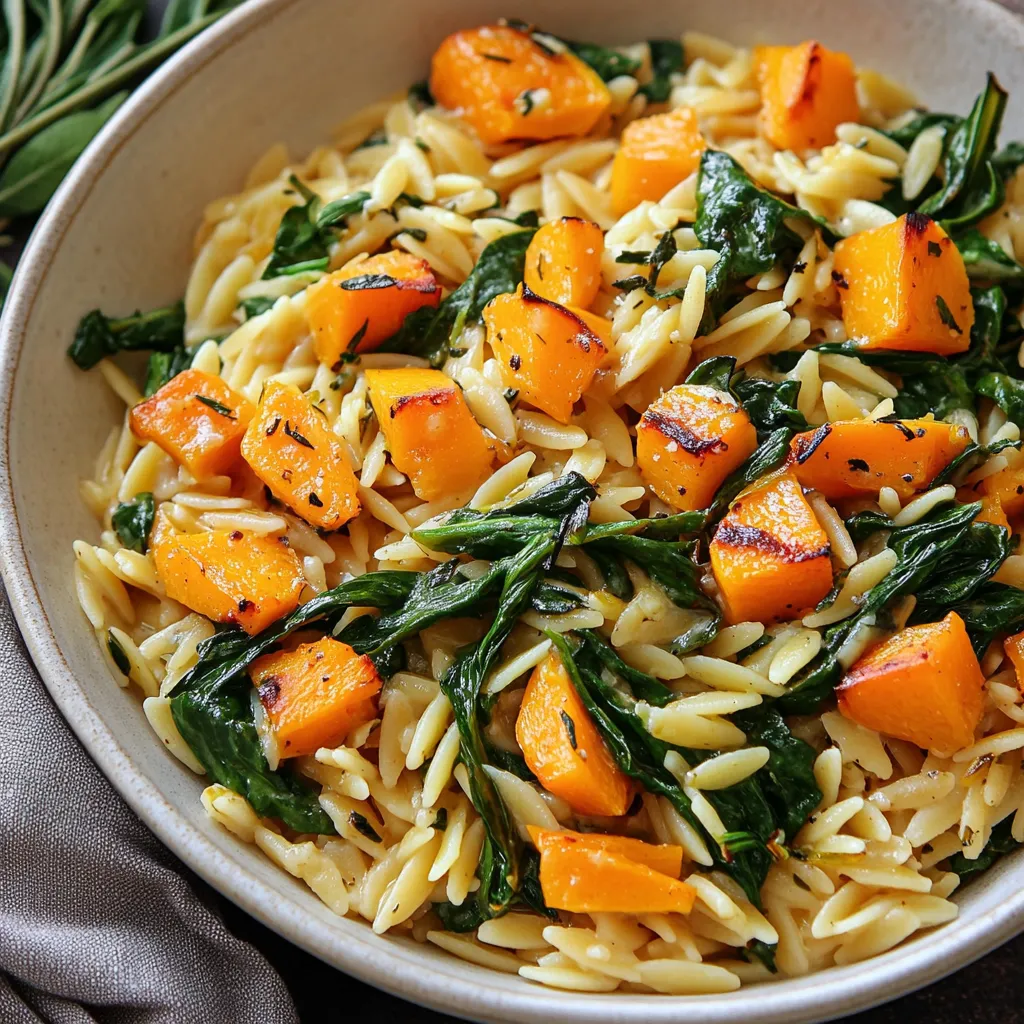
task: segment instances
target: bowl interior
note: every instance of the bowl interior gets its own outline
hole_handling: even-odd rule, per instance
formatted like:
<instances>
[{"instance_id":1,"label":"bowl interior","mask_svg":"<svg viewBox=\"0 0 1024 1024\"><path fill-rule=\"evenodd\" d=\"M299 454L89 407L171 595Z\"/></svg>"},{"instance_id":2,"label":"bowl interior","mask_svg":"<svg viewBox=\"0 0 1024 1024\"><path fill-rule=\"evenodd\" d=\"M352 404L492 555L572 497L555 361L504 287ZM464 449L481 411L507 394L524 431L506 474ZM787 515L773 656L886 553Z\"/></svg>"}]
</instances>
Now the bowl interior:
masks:
<instances>
[{"instance_id":1,"label":"bowl interior","mask_svg":"<svg viewBox=\"0 0 1024 1024\"><path fill-rule=\"evenodd\" d=\"M319 0L252 0L148 82L80 162L39 226L17 275L2 324L0 398L6 425L2 459L2 546L6 584L36 662L66 716L103 769L161 838L212 884L286 937L362 979L426 1004L479 1020L669 1021L734 1022L755 1013L761 1022L819 1020L869 1005L931 980L979 955L1024 926L1024 859L1009 858L962 894L960 921L875 961L777 985L713 997L584 996L550 990L460 962L430 947L374 936L365 924L336 918L305 888L206 819L198 798L203 783L165 753L145 722L138 699L114 685L73 594L71 543L98 532L76 491L121 410L98 374L82 374L63 355L80 315L96 306L111 312L153 307L179 298L186 280L192 236L206 202L237 188L254 159L271 143L283 139L297 155L329 136L332 126L360 106L400 90L425 74L431 50L447 32L512 13L570 37L620 43L696 29L746 43L817 38L909 84L930 106L964 112L991 68L1012 92L1005 136L1024 136L1024 24L982 0L862 0L853 7L823 0L776 0L769 9L754 0L627 5L618 0L564 0L555 7L529 0L510 13L502 3L444 0L429 7L395 0L345 6Z\"/></svg>"}]
</instances>

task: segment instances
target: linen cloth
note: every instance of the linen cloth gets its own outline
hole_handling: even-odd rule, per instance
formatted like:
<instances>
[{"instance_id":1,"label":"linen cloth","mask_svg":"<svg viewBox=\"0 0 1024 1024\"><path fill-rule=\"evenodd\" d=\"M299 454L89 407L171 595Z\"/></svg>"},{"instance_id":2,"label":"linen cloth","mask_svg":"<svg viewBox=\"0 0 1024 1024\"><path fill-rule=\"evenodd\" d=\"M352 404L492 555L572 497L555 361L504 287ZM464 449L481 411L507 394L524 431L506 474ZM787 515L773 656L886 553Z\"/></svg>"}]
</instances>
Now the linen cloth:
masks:
<instances>
[{"instance_id":1,"label":"linen cloth","mask_svg":"<svg viewBox=\"0 0 1024 1024\"><path fill-rule=\"evenodd\" d=\"M47 693L26 652L5 594L0 588L0 678L6 696L0 702L0 1021L4 1024L250 1024L292 1024L299 1019L280 975L254 947L232 935L214 911L217 896L164 848L121 799L82 748Z\"/></svg>"}]
</instances>

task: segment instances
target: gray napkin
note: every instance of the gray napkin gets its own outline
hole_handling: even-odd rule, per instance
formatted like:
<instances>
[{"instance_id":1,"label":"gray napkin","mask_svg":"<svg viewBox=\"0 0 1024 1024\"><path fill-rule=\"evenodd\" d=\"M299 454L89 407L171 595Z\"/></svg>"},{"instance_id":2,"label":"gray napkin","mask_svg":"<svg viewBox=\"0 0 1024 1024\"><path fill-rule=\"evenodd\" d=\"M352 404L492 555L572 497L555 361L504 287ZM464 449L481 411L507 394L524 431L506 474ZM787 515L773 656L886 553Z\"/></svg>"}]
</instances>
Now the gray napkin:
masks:
<instances>
[{"instance_id":1,"label":"gray napkin","mask_svg":"<svg viewBox=\"0 0 1024 1024\"><path fill-rule=\"evenodd\" d=\"M233 936L200 896L216 897L165 849L119 797L76 740L50 698L25 651L5 593L0 589L0 768L0 1021L7 1023L83 1024L94 1021L115 1024L188 1024L192 1022L289 1024L298 1020L290 997L279 975L255 948Z\"/></svg>"}]
</instances>

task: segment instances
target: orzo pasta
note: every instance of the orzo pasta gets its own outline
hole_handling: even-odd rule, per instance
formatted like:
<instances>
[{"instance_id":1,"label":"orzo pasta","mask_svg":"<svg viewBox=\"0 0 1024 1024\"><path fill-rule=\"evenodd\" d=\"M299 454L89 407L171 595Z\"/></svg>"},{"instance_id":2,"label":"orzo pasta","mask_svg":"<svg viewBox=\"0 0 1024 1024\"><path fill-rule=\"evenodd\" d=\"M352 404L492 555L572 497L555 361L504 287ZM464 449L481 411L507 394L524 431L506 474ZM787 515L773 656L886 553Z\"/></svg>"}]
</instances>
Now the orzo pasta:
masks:
<instances>
[{"instance_id":1,"label":"orzo pasta","mask_svg":"<svg viewBox=\"0 0 1024 1024\"><path fill-rule=\"evenodd\" d=\"M708 993L866 958L956 916L955 888L1024 840L1024 562L1015 547L1024 509L1020 300L1024 291L1024 146L996 146L1006 96L992 76L966 116L926 113L898 86L818 43L745 50L696 34L613 49L565 41L516 21L457 33L439 44L428 81L353 116L301 162L275 144L236 192L206 207L182 303L122 319L86 315L70 351L82 368L97 366L127 407L81 491L102 530L74 547L77 594L117 680L142 691L147 718L172 755L209 782L201 797L209 816L302 881L332 909L539 983L588 992ZM112 361L121 350L151 351L141 387Z\"/></svg>"}]
</instances>

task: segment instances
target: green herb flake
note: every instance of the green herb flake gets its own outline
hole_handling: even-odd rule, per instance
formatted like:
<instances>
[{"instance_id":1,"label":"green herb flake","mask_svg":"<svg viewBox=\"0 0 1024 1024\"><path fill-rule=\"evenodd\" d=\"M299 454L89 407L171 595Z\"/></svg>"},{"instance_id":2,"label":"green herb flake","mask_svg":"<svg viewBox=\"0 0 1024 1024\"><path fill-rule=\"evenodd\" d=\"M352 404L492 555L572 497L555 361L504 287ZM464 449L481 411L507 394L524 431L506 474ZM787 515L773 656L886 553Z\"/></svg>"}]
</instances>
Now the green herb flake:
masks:
<instances>
[{"instance_id":1,"label":"green herb flake","mask_svg":"<svg viewBox=\"0 0 1024 1024\"><path fill-rule=\"evenodd\" d=\"M232 410L218 401L201 394L195 393L193 397L220 415L232 420L236 419Z\"/></svg>"},{"instance_id":2,"label":"green herb flake","mask_svg":"<svg viewBox=\"0 0 1024 1024\"><path fill-rule=\"evenodd\" d=\"M130 675L131 665L130 661L122 645L114 635L112 631L108 629L107 634L107 644L108 650L119 671L126 677Z\"/></svg>"},{"instance_id":3,"label":"green herb flake","mask_svg":"<svg viewBox=\"0 0 1024 1024\"><path fill-rule=\"evenodd\" d=\"M382 841L381 837L363 815L355 811L351 811L349 815L349 823L353 828L370 841L379 843Z\"/></svg>"},{"instance_id":4,"label":"green herb flake","mask_svg":"<svg viewBox=\"0 0 1024 1024\"><path fill-rule=\"evenodd\" d=\"M297 430L291 427L290 422L286 420L284 427L285 434L293 439L297 443L306 448L313 450L315 446L303 435Z\"/></svg>"},{"instance_id":5,"label":"green herb flake","mask_svg":"<svg viewBox=\"0 0 1024 1024\"><path fill-rule=\"evenodd\" d=\"M559 708L559 714L564 725L569 739L570 744L573 750L577 750L577 742L575 724L571 716L565 711Z\"/></svg>"},{"instance_id":6,"label":"green herb flake","mask_svg":"<svg viewBox=\"0 0 1024 1024\"><path fill-rule=\"evenodd\" d=\"M953 331L958 335L962 335L963 332L942 296L936 296L936 304L940 318L943 324Z\"/></svg>"}]
</instances>

